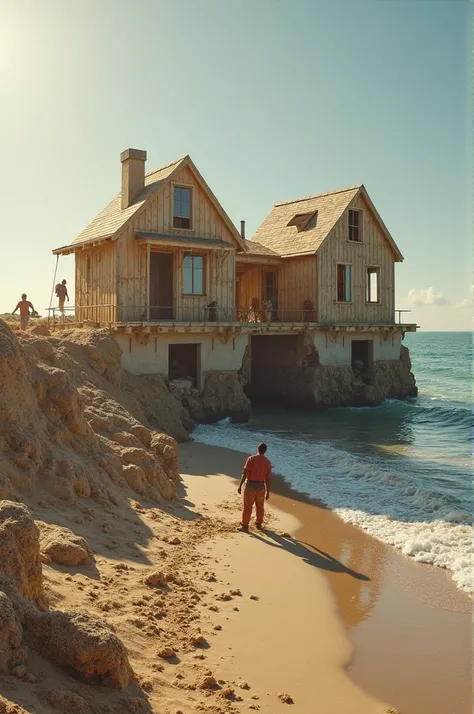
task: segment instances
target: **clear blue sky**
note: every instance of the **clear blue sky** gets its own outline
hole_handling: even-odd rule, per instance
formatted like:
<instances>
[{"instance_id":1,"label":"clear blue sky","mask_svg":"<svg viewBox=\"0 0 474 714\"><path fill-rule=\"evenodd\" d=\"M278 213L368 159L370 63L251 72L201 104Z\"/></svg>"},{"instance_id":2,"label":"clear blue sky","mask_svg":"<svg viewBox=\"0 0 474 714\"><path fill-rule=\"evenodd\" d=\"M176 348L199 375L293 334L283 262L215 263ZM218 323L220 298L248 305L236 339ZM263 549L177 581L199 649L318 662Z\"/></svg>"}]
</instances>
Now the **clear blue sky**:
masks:
<instances>
[{"instance_id":1,"label":"clear blue sky","mask_svg":"<svg viewBox=\"0 0 474 714\"><path fill-rule=\"evenodd\" d=\"M414 306L412 316L426 329L470 329L471 261L471 87L470 83L471 5L465 0L137 0L0 0L0 129L1 133L0 212L1 267L0 312L12 310L23 290L41 312L48 305L55 261L50 249L69 243L120 188L120 151L128 147L147 149L149 170L189 153L236 225L244 217L250 237L275 202L363 182L406 258L397 268L397 306ZM60 259L60 277L73 281L73 257Z\"/></svg>"}]
</instances>

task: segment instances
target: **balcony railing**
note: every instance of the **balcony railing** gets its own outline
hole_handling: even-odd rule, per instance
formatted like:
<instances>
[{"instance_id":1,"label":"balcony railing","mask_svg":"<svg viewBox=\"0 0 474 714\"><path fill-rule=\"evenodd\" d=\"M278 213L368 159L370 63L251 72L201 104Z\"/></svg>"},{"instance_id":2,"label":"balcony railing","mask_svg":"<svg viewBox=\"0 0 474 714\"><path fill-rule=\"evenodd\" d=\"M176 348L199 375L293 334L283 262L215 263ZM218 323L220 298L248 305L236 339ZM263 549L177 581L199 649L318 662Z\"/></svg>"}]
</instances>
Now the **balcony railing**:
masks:
<instances>
[{"instance_id":1,"label":"balcony railing","mask_svg":"<svg viewBox=\"0 0 474 714\"><path fill-rule=\"evenodd\" d=\"M273 309L226 307L222 308L212 304L196 304L185 306L151 306L147 309L143 306L129 306L117 307L112 305L66 306L62 312L57 308L48 308L48 320L54 324L70 324L88 322L104 324L117 322L154 323L286 323L308 323L316 321L315 317L316 313L313 309L291 309L283 308Z\"/></svg>"},{"instance_id":2,"label":"balcony railing","mask_svg":"<svg viewBox=\"0 0 474 714\"><path fill-rule=\"evenodd\" d=\"M183 323L187 324L194 323L207 324L211 323L232 324L238 323L255 324L261 323L266 324L305 324L318 323L316 311L312 309L297 309L282 307L275 309L260 308L256 306L250 308L228 307L220 307L211 303L197 303L179 307L171 306L126 306L120 307L105 304L88 306L66 306L62 312L57 307L47 309L48 315L48 322L54 325L72 325L87 322L102 325L118 323ZM397 310L398 320L384 321L379 324L402 325L402 314L411 311L407 310Z\"/></svg>"}]
</instances>

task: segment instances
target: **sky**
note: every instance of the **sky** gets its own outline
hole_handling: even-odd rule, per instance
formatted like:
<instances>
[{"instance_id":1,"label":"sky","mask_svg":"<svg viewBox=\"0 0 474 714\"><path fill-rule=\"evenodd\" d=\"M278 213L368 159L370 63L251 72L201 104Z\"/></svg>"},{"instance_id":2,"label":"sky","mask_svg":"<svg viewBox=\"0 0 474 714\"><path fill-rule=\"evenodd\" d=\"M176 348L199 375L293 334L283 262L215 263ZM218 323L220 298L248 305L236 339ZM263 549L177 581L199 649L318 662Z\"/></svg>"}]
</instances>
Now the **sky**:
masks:
<instances>
[{"instance_id":1,"label":"sky","mask_svg":"<svg viewBox=\"0 0 474 714\"><path fill-rule=\"evenodd\" d=\"M275 203L363 182L406 260L396 267L396 308L412 310L405 318L427 330L471 330L471 230L472 170L471 3L464 0L160 0L0 0L0 313L12 311L23 291L42 315L50 303L56 259L51 249L70 243L120 189L120 152L129 146L148 151L147 171L189 154L236 225L245 218L250 238ZM74 284L74 258L60 257L57 277Z\"/></svg>"}]
</instances>

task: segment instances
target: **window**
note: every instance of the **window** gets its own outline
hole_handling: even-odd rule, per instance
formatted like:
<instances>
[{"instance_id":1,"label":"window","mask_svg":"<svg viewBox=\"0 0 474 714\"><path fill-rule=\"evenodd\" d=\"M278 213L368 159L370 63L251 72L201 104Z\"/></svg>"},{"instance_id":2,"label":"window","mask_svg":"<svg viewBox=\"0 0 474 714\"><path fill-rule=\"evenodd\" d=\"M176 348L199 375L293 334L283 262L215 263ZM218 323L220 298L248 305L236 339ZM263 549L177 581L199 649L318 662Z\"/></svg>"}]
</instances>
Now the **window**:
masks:
<instances>
[{"instance_id":1,"label":"window","mask_svg":"<svg viewBox=\"0 0 474 714\"><path fill-rule=\"evenodd\" d=\"M174 186L173 191L173 228L191 229L191 188Z\"/></svg>"},{"instance_id":2,"label":"window","mask_svg":"<svg viewBox=\"0 0 474 714\"><path fill-rule=\"evenodd\" d=\"M318 215L317 211L310 219L306 226L305 226L304 230L309 230L315 228L317 224L317 219Z\"/></svg>"},{"instance_id":3,"label":"window","mask_svg":"<svg viewBox=\"0 0 474 714\"><path fill-rule=\"evenodd\" d=\"M369 303L379 303L379 269L375 267L368 267L366 275L366 301Z\"/></svg>"},{"instance_id":4,"label":"window","mask_svg":"<svg viewBox=\"0 0 474 714\"><path fill-rule=\"evenodd\" d=\"M309 213L297 214L291 218L287 225L288 227L292 226L296 227L298 232L303 230L307 230L315 227L317 222L317 211L312 211Z\"/></svg>"},{"instance_id":5,"label":"window","mask_svg":"<svg viewBox=\"0 0 474 714\"><path fill-rule=\"evenodd\" d=\"M356 242L362 242L362 212L358 210L348 210L349 232L349 241Z\"/></svg>"},{"instance_id":6,"label":"window","mask_svg":"<svg viewBox=\"0 0 474 714\"><path fill-rule=\"evenodd\" d=\"M183 293L186 295L204 295L204 258L205 257L187 254L184 256L183 267Z\"/></svg>"},{"instance_id":7,"label":"window","mask_svg":"<svg viewBox=\"0 0 474 714\"><path fill-rule=\"evenodd\" d=\"M351 302L351 265L343 264L337 264L337 302Z\"/></svg>"}]
</instances>

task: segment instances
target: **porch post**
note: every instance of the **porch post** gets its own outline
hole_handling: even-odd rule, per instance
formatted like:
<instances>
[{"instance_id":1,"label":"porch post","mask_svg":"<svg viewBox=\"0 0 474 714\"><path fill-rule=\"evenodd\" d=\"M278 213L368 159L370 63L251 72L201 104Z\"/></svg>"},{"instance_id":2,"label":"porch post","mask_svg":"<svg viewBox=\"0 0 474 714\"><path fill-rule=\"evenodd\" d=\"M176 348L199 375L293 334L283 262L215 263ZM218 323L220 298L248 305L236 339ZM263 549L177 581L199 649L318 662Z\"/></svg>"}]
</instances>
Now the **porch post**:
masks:
<instances>
[{"instance_id":1,"label":"porch post","mask_svg":"<svg viewBox=\"0 0 474 714\"><path fill-rule=\"evenodd\" d=\"M146 318L148 322L150 319L150 264L151 244L147 242L147 249L146 272L146 278L147 282L146 287Z\"/></svg>"}]
</instances>

